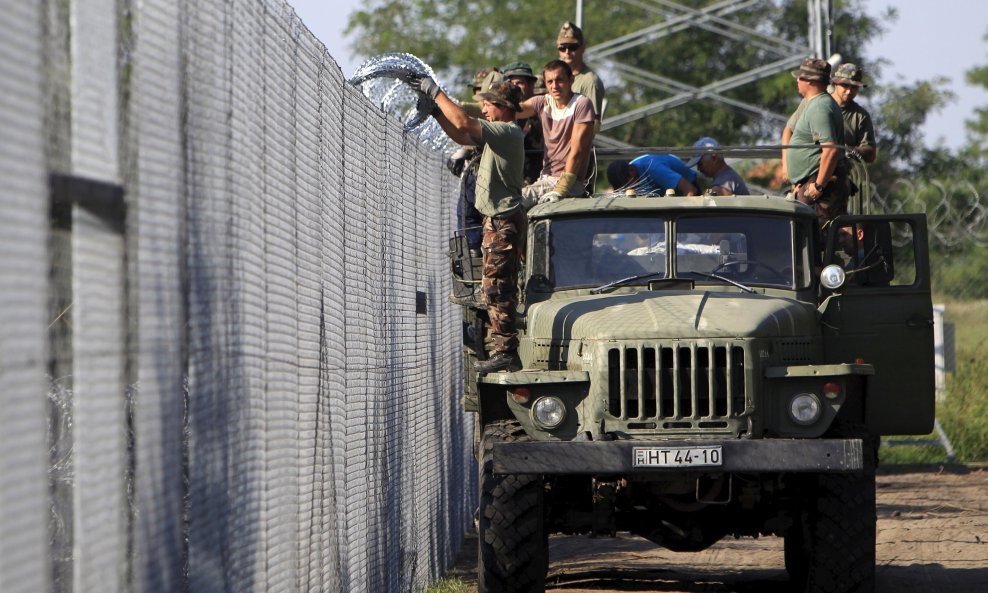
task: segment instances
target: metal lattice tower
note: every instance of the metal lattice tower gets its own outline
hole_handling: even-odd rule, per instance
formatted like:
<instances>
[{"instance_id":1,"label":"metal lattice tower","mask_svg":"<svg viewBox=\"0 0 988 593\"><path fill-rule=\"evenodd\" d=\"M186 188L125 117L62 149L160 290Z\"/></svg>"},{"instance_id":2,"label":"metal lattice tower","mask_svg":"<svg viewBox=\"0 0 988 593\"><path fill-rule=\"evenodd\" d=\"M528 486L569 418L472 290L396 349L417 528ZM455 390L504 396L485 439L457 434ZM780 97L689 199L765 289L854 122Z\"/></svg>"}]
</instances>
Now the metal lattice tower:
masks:
<instances>
[{"instance_id":1,"label":"metal lattice tower","mask_svg":"<svg viewBox=\"0 0 988 593\"><path fill-rule=\"evenodd\" d=\"M757 4L758 0L724 0L700 9L686 6L679 0L619 0L624 3L652 14L660 20L637 31L588 47L587 54L588 59L607 60L610 68L621 74L624 80L669 93L670 96L626 112L607 116L602 120L601 133L698 99L712 100L752 114L783 122L787 121L787 116L767 111L759 106L727 97L723 92L776 74L799 65L805 56L825 57L831 55L833 0L808 0L808 32L805 44L760 32L729 19L730 15L748 9ZM726 38L754 44L776 56L775 60L736 75L698 87L671 79L659 73L645 70L621 61L620 54L627 49L655 42L670 35L694 27L718 34ZM610 148L629 148L628 144L599 133L594 141L598 146ZM583 0L577 0L575 22L582 27L583 13Z\"/></svg>"}]
</instances>

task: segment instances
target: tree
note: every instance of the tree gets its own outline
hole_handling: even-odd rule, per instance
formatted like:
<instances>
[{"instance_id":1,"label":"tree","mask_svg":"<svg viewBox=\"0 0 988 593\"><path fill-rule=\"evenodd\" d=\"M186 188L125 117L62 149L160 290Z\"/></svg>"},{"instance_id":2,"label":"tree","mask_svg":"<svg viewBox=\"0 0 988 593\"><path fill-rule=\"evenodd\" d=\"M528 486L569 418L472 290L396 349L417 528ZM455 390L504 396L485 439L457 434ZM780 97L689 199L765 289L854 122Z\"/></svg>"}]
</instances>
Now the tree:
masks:
<instances>
[{"instance_id":1,"label":"tree","mask_svg":"<svg viewBox=\"0 0 988 593\"><path fill-rule=\"evenodd\" d=\"M975 109L974 118L966 121L966 126L969 132L968 145L966 151L970 157L984 161L988 156L988 106ZM966 72L966 79L969 84L982 87L988 91L988 65L973 68ZM988 43L988 33L982 38Z\"/></svg>"}]
</instances>

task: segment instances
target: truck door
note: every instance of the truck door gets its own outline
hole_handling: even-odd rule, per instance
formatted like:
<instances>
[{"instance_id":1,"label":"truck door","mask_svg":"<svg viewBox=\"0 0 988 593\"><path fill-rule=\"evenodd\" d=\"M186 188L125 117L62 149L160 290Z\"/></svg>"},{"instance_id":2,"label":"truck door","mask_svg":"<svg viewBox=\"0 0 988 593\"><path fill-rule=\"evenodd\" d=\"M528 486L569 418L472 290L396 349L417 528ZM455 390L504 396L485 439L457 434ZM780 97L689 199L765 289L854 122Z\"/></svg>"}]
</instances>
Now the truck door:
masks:
<instances>
[{"instance_id":1,"label":"truck door","mask_svg":"<svg viewBox=\"0 0 988 593\"><path fill-rule=\"evenodd\" d=\"M848 274L845 284L834 291L822 315L825 353L829 362L864 362L874 365L876 374L867 378L865 411L868 427L875 434L927 434L932 430L935 412L933 323L926 219L924 214L844 216L836 218L826 231L825 263L841 265Z\"/></svg>"}]
</instances>

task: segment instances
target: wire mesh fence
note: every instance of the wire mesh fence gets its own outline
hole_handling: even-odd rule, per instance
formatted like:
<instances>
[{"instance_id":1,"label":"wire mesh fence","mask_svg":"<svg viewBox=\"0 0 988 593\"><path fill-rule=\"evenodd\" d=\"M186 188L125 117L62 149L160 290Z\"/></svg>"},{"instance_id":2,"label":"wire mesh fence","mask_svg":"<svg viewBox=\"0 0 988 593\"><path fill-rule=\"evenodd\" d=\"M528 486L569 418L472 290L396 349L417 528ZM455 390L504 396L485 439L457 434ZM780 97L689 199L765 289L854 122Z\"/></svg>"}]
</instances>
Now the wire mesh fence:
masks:
<instances>
[{"instance_id":1,"label":"wire mesh fence","mask_svg":"<svg viewBox=\"0 0 988 593\"><path fill-rule=\"evenodd\" d=\"M0 587L5 591L412 591L437 576L455 553L473 512L472 432L459 407L459 312L450 303L445 245L452 228L455 181L445 170L441 154L405 133L400 123L347 84L333 59L281 0L81 1L5 4L2 50L3 144L0 156L5 212L0 240L4 245L0 375L3 379L0 464L8 478L0 488Z\"/></svg>"}]
</instances>

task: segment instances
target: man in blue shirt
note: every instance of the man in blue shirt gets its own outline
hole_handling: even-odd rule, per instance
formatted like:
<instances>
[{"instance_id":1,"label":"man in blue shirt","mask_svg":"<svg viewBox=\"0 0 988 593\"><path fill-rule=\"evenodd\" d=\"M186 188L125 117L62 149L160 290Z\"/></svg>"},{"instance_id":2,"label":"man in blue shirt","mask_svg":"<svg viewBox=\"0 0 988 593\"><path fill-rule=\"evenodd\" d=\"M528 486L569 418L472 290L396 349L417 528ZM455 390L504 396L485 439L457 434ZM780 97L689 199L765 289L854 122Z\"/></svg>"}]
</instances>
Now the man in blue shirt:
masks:
<instances>
[{"instance_id":1,"label":"man in blue shirt","mask_svg":"<svg viewBox=\"0 0 988 593\"><path fill-rule=\"evenodd\" d=\"M607 177L615 191L632 189L637 195L665 195L671 188L675 195L683 195L692 196L699 195L699 189L697 185L697 173L676 156L664 154L651 154L637 157L630 162L624 161L615 161L607 168Z\"/></svg>"}]
</instances>

